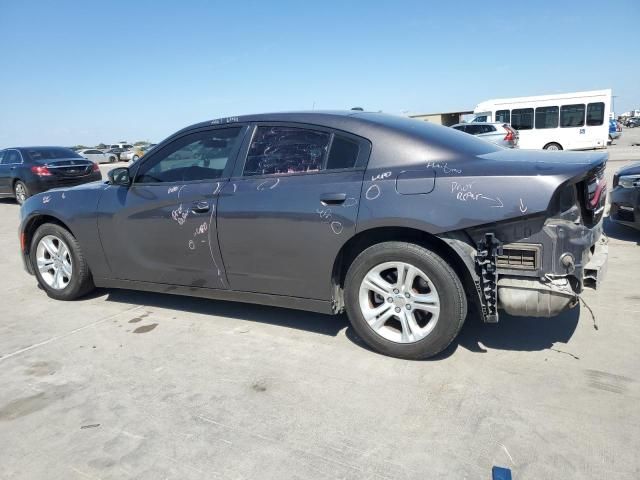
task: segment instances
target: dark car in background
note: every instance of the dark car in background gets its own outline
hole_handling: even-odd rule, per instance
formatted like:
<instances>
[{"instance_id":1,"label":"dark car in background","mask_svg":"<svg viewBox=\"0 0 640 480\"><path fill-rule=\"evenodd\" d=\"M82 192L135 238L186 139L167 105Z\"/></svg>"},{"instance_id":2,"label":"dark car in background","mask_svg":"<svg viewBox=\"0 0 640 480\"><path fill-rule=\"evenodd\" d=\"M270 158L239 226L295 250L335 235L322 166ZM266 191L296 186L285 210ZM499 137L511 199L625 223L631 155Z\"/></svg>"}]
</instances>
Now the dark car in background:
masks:
<instances>
[{"instance_id":1,"label":"dark car in background","mask_svg":"<svg viewBox=\"0 0 640 480\"><path fill-rule=\"evenodd\" d=\"M610 218L615 222L635 228L640 230L640 163L635 163L627 167L621 169L615 173L613 180L613 189L610 200L611 204L610 213Z\"/></svg>"},{"instance_id":2,"label":"dark car in background","mask_svg":"<svg viewBox=\"0 0 640 480\"><path fill-rule=\"evenodd\" d=\"M95 181L102 179L98 164L84 158L69 148L59 147L40 147L28 147L8 148L0 151L0 197L14 197L20 205L30 196L55 188L73 186Z\"/></svg>"},{"instance_id":3,"label":"dark car in background","mask_svg":"<svg viewBox=\"0 0 640 480\"><path fill-rule=\"evenodd\" d=\"M63 301L78 298L97 286L136 289L255 303L335 314L345 311L359 337L379 353L416 360L434 355L446 348L460 331L470 304L485 322L498 322L500 308L511 315L550 317L576 305L583 287L597 287L608 256L601 233L606 187L603 176L608 154L504 149L453 129L386 114L349 111L266 114L218 119L197 124L177 132L130 166L111 170L108 181L32 197L22 206L19 232L23 262L49 296Z\"/></svg>"}]
</instances>

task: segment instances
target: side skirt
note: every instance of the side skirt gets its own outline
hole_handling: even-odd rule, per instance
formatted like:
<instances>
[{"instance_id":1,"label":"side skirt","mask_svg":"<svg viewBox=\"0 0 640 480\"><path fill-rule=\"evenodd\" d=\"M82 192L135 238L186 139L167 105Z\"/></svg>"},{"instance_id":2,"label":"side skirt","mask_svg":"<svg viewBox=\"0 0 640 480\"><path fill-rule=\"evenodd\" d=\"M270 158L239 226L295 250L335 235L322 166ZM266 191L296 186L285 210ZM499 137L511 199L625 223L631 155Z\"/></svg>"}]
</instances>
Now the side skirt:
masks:
<instances>
[{"instance_id":1,"label":"side skirt","mask_svg":"<svg viewBox=\"0 0 640 480\"><path fill-rule=\"evenodd\" d=\"M259 293L185 286L126 280L122 280L107 278L94 278L94 284L98 287L137 290L160 293L164 293L220 300L248 303L279 307L308 311L325 314L335 314L332 310L331 301Z\"/></svg>"}]
</instances>

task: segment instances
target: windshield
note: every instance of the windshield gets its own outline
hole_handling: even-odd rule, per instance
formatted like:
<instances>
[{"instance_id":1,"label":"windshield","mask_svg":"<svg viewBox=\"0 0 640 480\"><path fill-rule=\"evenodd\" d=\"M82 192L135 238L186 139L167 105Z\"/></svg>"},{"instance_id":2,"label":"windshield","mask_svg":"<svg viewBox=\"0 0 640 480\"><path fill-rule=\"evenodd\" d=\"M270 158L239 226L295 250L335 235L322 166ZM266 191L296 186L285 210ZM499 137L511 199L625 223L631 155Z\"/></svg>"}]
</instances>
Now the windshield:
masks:
<instances>
[{"instance_id":1,"label":"windshield","mask_svg":"<svg viewBox=\"0 0 640 480\"><path fill-rule=\"evenodd\" d=\"M38 147L36 148L31 148L23 150L32 161L37 162L60 159L73 159L77 158L80 159L84 158L77 153L70 149L61 147Z\"/></svg>"}]
</instances>

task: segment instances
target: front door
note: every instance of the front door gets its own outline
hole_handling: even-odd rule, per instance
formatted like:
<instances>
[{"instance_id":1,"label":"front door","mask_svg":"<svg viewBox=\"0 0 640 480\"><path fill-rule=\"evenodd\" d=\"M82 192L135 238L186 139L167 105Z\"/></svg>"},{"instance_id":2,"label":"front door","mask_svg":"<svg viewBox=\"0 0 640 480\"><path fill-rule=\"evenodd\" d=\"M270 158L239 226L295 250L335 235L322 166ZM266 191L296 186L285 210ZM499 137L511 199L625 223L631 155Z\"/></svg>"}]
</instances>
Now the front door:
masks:
<instances>
[{"instance_id":1,"label":"front door","mask_svg":"<svg viewBox=\"0 0 640 480\"><path fill-rule=\"evenodd\" d=\"M223 259L231 289L236 290L327 300L331 298L331 278L333 263L340 249L349 238L354 235L364 171L370 151L370 143L363 139L313 126L269 125L258 125L253 134L245 161L239 161L233 178L224 187L219 201L218 218L218 232Z\"/></svg>"},{"instance_id":2,"label":"front door","mask_svg":"<svg viewBox=\"0 0 640 480\"><path fill-rule=\"evenodd\" d=\"M129 187L111 186L104 192L99 205L99 232L113 277L120 279L208 288L228 288L217 239L216 212L218 197L232 169L246 126L234 126L226 128L206 129L179 137L157 150L140 164L132 174L134 183Z\"/></svg>"}]
</instances>

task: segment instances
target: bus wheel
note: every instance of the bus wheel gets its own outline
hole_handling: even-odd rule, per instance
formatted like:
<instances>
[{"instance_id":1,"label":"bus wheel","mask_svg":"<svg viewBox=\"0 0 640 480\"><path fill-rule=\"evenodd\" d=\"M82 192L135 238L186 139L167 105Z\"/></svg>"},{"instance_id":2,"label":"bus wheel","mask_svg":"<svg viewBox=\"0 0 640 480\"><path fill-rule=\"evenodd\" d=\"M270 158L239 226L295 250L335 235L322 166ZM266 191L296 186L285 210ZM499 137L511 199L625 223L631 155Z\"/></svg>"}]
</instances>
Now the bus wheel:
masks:
<instances>
[{"instance_id":1,"label":"bus wheel","mask_svg":"<svg viewBox=\"0 0 640 480\"><path fill-rule=\"evenodd\" d=\"M563 150L562 146L560 144L553 142L547 144L543 147L545 150L549 150L556 151Z\"/></svg>"}]
</instances>

